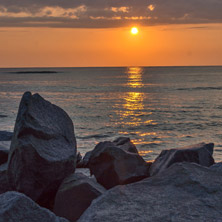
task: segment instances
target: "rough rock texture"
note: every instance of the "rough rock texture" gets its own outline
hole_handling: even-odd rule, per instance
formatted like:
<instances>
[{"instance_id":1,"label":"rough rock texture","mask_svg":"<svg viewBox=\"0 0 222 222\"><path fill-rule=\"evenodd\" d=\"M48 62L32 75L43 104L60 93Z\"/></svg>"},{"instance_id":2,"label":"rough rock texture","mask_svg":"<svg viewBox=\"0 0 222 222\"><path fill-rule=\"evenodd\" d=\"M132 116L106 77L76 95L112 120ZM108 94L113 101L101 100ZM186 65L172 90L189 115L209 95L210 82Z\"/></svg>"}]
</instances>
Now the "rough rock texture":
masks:
<instances>
[{"instance_id":1,"label":"rough rock texture","mask_svg":"<svg viewBox=\"0 0 222 222\"><path fill-rule=\"evenodd\" d=\"M4 193L11 190L11 187L8 182L7 171L7 163L0 165L0 194Z\"/></svg>"},{"instance_id":2,"label":"rough rock texture","mask_svg":"<svg viewBox=\"0 0 222 222\"><path fill-rule=\"evenodd\" d=\"M149 168L148 164L144 161L142 157L137 154L133 153L127 152L114 145L114 143L110 142L103 142L98 144L92 152L90 158L89 163L89 167L91 172L96 178L98 182L108 189L113 187L117 185L130 183L138 181L144 178L149 176Z\"/></svg>"},{"instance_id":3,"label":"rough rock texture","mask_svg":"<svg viewBox=\"0 0 222 222\"><path fill-rule=\"evenodd\" d=\"M20 104L15 126L14 131L14 135L12 139L8 163L8 176L9 182L15 190L24 193L42 206L51 208L50 207L54 203L48 203L49 200L52 201L59 186L64 178L75 171L76 151L76 140L75 140L73 124L66 112L57 106L50 103L37 94L31 95L31 92L26 92L23 96Z\"/></svg>"},{"instance_id":4,"label":"rough rock texture","mask_svg":"<svg viewBox=\"0 0 222 222\"><path fill-rule=\"evenodd\" d=\"M71 175L63 181L56 195L54 208L53 212L57 215L66 218L71 221L76 221L82 214L90 205L92 201L106 191L105 188L100 185L93 180L88 178L88 177L80 173L76 173Z\"/></svg>"},{"instance_id":5,"label":"rough rock texture","mask_svg":"<svg viewBox=\"0 0 222 222\"><path fill-rule=\"evenodd\" d=\"M10 141L12 139L13 133L11 132L4 131L0 131L0 141Z\"/></svg>"},{"instance_id":6,"label":"rough rock texture","mask_svg":"<svg viewBox=\"0 0 222 222\"><path fill-rule=\"evenodd\" d=\"M220 162L218 163L214 164L209 168L215 171L220 172L222 173L222 162Z\"/></svg>"},{"instance_id":7,"label":"rough rock texture","mask_svg":"<svg viewBox=\"0 0 222 222\"><path fill-rule=\"evenodd\" d=\"M0 165L7 162L8 158L9 151L10 145L10 141L0 141Z\"/></svg>"},{"instance_id":8,"label":"rough rock texture","mask_svg":"<svg viewBox=\"0 0 222 222\"><path fill-rule=\"evenodd\" d=\"M90 175L90 171L89 168L76 168L75 173L80 173L88 177L88 178L92 178L95 177Z\"/></svg>"},{"instance_id":9,"label":"rough rock texture","mask_svg":"<svg viewBox=\"0 0 222 222\"><path fill-rule=\"evenodd\" d=\"M1 194L0 197L0 222L69 222L66 219L58 217L48 210L39 206L29 198L23 194L16 192L6 192L8 193Z\"/></svg>"},{"instance_id":10,"label":"rough rock texture","mask_svg":"<svg viewBox=\"0 0 222 222\"><path fill-rule=\"evenodd\" d=\"M118 138L113 141L114 142L106 141L104 142L109 143L125 151L134 153L138 154L138 151L136 147L130 140L130 138L126 137L118 137ZM89 168L89 161L92 151L88 151L83 158L78 162L77 167L78 168Z\"/></svg>"},{"instance_id":11,"label":"rough rock texture","mask_svg":"<svg viewBox=\"0 0 222 222\"><path fill-rule=\"evenodd\" d=\"M214 164L214 160L212 156L213 154L214 143L204 144L206 143L199 143L201 144L197 144L177 149L163 150L153 163L150 168L150 176L151 176L155 175L164 170L173 164L179 162L193 162L208 167Z\"/></svg>"},{"instance_id":12,"label":"rough rock texture","mask_svg":"<svg viewBox=\"0 0 222 222\"><path fill-rule=\"evenodd\" d=\"M138 151L135 145L131 142L130 138L126 137L120 137L118 138L113 141L114 145L126 151L138 154Z\"/></svg>"},{"instance_id":13,"label":"rough rock texture","mask_svg":"<svg viewBox=\"0 0 222 222\"><path fill-rule=\"evenodd\" d=\"M220 222L222 217L222 185L221 187L222 173L206 167L192 163L183 163L176 163L158 175L148 178L136 183L116 187L108 191L92 202L91 206L87 209L78 221L79 222L108 222L127 221L140 222L144 221L149 222L185 222L189 221L198 222Z\"/></svg>"}]
</instances>

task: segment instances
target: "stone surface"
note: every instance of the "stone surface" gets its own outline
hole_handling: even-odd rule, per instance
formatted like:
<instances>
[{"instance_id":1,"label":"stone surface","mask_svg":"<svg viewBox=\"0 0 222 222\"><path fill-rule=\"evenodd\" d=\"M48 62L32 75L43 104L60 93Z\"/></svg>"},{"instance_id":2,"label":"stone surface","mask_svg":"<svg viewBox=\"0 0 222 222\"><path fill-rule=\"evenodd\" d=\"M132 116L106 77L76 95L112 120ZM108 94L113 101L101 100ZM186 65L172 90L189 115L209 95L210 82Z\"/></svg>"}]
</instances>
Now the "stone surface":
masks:
<instances>
[{"instance_id":1,"label":"stone surface","mask_svg":"<svg viewBox=\"0 0 222 222\"><path fill-rule=\"evenodd\" d=\"M89 168L76 168L75 173L81 173L88 177L89 178L95 177L93 176L92 175L91 177L90 172Z\"/></svg>"},{"instance_id":2,"label":"stone surface","mask_svg":"<svg viewBox=\"0 0 222 222\"><path fill-rule=\"evenodd\" d=\"M197 144L186 147L176 149L164 150L161 153L156 159L153 163L150 168L150 176L151 176L155 175L164 170L173 164L179 162L193 162L208 167L214 164L214 160L212 156L213 154L214 143L204 144L206 143L199 143L201 144Z\"/></svg>"},{"instance_id":3,"label":"stone surface","mask_svg":"<svg viewBox=\"0 0 222 222\"><path fill-rule=\"evenodd\" d=\"M63 217L71 221L76 221L89 206L90 206L91 202L99 196L106 191L105 188L100 185L93 180L88 178L88 177L80 173L75 173L66 178L61 185L56 195L55 201L54 210L53 210L56 215Z\"/></svg>"},{"instance_id":4,"label":"stone surface","mask_svg":"<svg viewBox=\"0 0 222 222\"><path fill-rule=\"evenodd\" d=\"M29 198L23 194L16 192L6 192L8 193L1 194L0 197L0 222L69 222L66 219L58 217L48 210L39 206Z\"/></svg>"},{"instance_id":5,"label":"stone surface","mask_svg":"<svg viewBox=\"0 0 222 222\"><path fill-rule=\"evenodd\" d=\"M215 171L220 172L222 173L222 162L220 162L218 163L214 164L209 168Z\"/></svg>"},{"instance_id":6,"label":"stone surface","mask_svg":"<svg viewBox=\"0 0 222 222\"><path fill-rule=\"evenodd\" d=\"M126 151L138 154L138 151L135 145L131 142L130 138L126 137L118 137L118 138L113 141L114 142L108 141L104 141L108 144L111 143L112 145L117 147L125 151ZM89 161L92 151L90 151L85 154L85 156L79 162L77 165L78 168L89 168Z\"/></svg>"},{"instance_id":7,"label":"stone surface","mask_svg":"<svg viewBox=\"0 0 222 222\"><path fill-rule=\"evenodd\" d=\"M8 163L8 176L9 182L14 190L24 193L42 206L47 207L54 206L48 201L52 201L59 186L65 177L74 172L75 168L76 154L76 142L74 132L73 124L66 112L57 106L50 103L37 94L32 95L30 92L26 92L23 96L20 104L14 130L14 135L12 139Z\"/></svg>"},{"instance_id":8,"label":"stone surface","mask_svg":"<svg viewBox=\"0 0 222 222\"><path fill-rule=\"evenodd\" d=\"M115 222L119 221L123 222L127 221L140 222L144 221L149 222L185 222L189 221L196 222L220 222L222 217L222 185L221 187L222 173L206 167L192 163L183 163L176 163L158 175L148 178L136 183L115 187L111 189L92 202L91 206L87 209L78 221L79 222Z\"/></svg>"},{"instance_id":9,"label":"stone surface","mask_svg":"<svg viewBox=\"0 0 222 222\"><path fill-rule=\"evenodd\" d=\"M108 189L121 184L126 184L138 181L144 178L149 176L149 169L148 164L144 161L142 157L137 154L133 153L127 152L114 145L114 143L110 142L103 142L98 144L92 152L90 157L89 164L90 171L96 178L99 183Z\"/></svg>"},{"instance_id":10,"label":"stone surface","mask_svg":"<svg viewBox=\"0 0 222 222\"><path fill-rule=\"evenodd\" d=\"M114 145L115 145L120 148L126 151L138 154L138 151L135 145L131 142L130 138L126 137L119 137L113 141Z\"/></svg>"},{"instance_id":11,"label":"stone surface","mask_svg":"<svg viewBox=\"0 0 222 222\"><path fill-rule=\"evenodd\" d=\"M88 151L82 159L77 165L78 168L89 168L89 161L92 151Z\"/></svg>"},{"instance_id":12,"label":"stone surface","mask_svg":"<svg viewBox=\"0 0 222 222\"><path fill-rule=\"evenodd\" d=\"M0 131L0 141L10 141L12 139L13 133L12 132L4 131Z\"/></svg>"},{"instance_id":13,"label":"stone surface","mask_svg":"<svg viewBox=\"0 0 222 222\"><path fill-rule=\"evenodd\" d=\"M7 171L7 163L0 165L0 194L4 193L11 190L11 187L8 182Z\"/></svg>"},{"instance_id":14,"label":"stone surface","mask_svg":"<svg viewBox=\"0 0 222 222\"><path fill-rule=\"evenodd\" d=\"M10 143L12 142L8 141L0 141L0 165L6 163L8 159L9 150L10 148Z\"/></svg>"}]
</instances>

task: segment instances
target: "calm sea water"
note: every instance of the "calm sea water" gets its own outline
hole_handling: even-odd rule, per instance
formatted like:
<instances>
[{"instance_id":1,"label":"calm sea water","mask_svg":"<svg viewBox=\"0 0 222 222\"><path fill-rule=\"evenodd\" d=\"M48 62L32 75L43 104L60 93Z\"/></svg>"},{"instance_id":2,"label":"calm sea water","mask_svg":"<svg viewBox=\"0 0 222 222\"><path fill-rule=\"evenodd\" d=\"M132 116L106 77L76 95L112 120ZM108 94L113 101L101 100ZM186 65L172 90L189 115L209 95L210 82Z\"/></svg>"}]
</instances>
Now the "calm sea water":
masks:
<instances>
[{"instance_id":1,"label":"calm sea water","mask_svg":"<svg viewBox=\"0 0 222 222\"><path fill-rule=\"evenodd\" d=\"M79 151L83 154L94 148L98 142L113 139L119 136L127 136L131 138L139 150L141 155L147 160L153 160L164 149L175 148L202 142L215 142L214 158L218 161L222 161L222 67L123 67L121 68L64 68L30 69L0 69L0 130L13 131L14 124L20 99L24 91L37 92L46 99L63 108L70 116L74 123ZM37 71L54 71L57 73L33 73Z\"/></svg>"}]
</instances>

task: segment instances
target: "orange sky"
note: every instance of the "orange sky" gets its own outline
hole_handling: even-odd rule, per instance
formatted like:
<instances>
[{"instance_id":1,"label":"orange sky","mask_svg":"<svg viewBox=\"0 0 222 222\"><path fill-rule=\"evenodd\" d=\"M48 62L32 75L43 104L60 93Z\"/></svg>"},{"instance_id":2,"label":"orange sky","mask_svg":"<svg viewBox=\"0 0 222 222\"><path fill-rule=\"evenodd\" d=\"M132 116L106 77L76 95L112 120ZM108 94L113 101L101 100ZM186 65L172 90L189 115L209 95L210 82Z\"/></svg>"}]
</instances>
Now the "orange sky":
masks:
<instances>
[{"instance_id":1,"label":"orange sky","mask_svg":"<svg viewBox=\"0 0 222 222\"><path fill-rule=\"evenodd\" d=\"M0 67L53 67L98 66L166 66L189 65L222 65L222 25L218 24L203 24L199 25L173 25L163 26L139 27L139 34L135 36L130 34L130 27L120 28L94 29L72 28L0 28Z\"/></svg>"}]
</instances>

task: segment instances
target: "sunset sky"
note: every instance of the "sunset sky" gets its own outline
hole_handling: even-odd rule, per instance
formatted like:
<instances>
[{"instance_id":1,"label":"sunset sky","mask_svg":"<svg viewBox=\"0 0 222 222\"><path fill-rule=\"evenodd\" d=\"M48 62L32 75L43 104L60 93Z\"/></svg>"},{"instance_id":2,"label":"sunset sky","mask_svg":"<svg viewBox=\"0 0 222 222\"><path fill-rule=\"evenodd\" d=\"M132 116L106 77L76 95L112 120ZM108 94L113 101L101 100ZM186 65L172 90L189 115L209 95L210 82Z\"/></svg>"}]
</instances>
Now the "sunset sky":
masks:
<instances>
[{"instance_id":1,"label":"sunset sky","mask_svg":"<svg viewBox=\"0 0 222 222\"><path fill-rule=\"evenodd\" d=\"M24 0L0 0L0 67L62 67L89 66L148 66L193 65L222 65L222 0L120 0ZM138 35L132 35L130 29L134 26L139 29Z\"/></svg>"}]
</instances>

